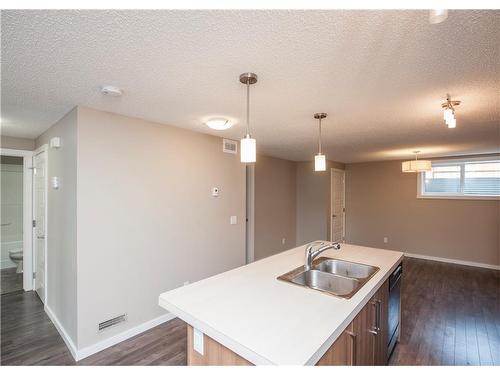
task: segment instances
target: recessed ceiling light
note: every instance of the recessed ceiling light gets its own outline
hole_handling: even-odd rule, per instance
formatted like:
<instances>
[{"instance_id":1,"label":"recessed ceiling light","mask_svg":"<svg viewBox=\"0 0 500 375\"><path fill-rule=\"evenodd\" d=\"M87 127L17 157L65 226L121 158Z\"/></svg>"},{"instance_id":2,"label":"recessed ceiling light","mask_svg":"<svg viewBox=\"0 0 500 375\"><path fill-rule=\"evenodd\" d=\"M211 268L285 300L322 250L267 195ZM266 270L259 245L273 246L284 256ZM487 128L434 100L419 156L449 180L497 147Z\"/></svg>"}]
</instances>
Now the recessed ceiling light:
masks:
<instances>
[{"instance_id":1,"label":"recessed ceiling light","mask_svg":"<svg viewBox=\"0 0 500 375\"><path fill-rule=\"evenodd\" d=\"M233 124L229 120L222 118L217 118L215 119L211 119L205 122L206 125L212 129L217 130L225 130L231 128Z\"/></svg>"},{"instance_id":2,"label":"recessed ceiling light","mask_svg":"<svg viewBox=\"0 0 500 375\"><path fill-rule=\"evenodd\" d=\"M117 97L118 97L122 96L123 92L120 88L114 86L106 85L101 88L101 93L106 96Z\"/></svg>"}]
</instances>

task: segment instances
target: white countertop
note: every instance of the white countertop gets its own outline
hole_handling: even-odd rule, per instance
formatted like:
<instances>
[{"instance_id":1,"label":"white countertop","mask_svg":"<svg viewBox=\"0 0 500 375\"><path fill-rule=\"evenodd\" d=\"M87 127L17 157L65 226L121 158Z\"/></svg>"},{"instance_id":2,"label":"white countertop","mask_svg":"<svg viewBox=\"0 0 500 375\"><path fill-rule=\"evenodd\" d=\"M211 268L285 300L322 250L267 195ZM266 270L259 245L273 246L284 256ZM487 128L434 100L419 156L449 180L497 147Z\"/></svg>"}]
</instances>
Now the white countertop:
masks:
<instances>
[{"instance_id":1,"label":"white countertop","mask_svg":"<svg viewBox=\"0 0 500 375\"><path fill-rule=\"evenodd\" d=\"M160 294L159 305L254 364L302 365L316 363L388 277L402 259L404 253L393 251L343 244L340 251L328 250L320 255L377 266L380 270L351 298L347 300L277 280L277 277L304 264L304 245L206 279Z\"/></svg>"}]
</instances>

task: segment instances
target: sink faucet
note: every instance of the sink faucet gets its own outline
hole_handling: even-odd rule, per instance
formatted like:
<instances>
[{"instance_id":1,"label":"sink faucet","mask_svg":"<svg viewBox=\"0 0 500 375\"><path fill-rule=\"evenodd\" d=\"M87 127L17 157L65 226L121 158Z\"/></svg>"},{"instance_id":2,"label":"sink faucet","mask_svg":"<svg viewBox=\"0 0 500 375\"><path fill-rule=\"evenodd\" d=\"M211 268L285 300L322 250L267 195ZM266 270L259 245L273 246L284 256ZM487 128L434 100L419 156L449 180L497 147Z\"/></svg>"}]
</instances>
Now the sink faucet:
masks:
<instances>
[{"instance_id":1,"label":"sink faucet","mask_svg":"<svg viewBox=\"0 0 500 375\"><path fill-rule=\"evenodd\" d=\"M314 241L306 245L305 254L305 262L304 267L306 272L311 269L313 260L319 255L323 252L330 249L340 250L340 243L335 242Z\"/></svg>"}]
</instances>

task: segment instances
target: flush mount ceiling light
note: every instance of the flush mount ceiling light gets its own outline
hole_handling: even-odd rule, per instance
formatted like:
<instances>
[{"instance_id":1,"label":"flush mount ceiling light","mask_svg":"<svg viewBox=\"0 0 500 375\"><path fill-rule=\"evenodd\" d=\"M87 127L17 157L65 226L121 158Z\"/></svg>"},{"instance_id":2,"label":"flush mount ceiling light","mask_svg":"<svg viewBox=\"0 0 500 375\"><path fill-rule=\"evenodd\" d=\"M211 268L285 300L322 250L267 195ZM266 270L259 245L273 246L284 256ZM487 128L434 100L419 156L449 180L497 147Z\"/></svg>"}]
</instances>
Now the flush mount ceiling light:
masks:
<instances>
[{"instance_id":1,"label":"flush mount ceiling light","mask_svg":"<svg viewBox=\"0 0 500 375\"><path fill-rule=\"evenodd\" d=\"M447 95L447 100L441 105L444 111L443 113L443 117L445 122L449 129L450 128L455 128L456 126L455 109L456 106L460 105L461 101L455 100L451 100L449 95Z\"/></svg>"},{"instance_id":2,"label":"flush mount ceiling light","mask_svg":"<svg viewBox=\"0 0 500 375\"><path fill-rule=\"evenodd\" d=\"M448 16L448 10L444 9L434 9L429 11L429 23L432 24L438 24L446 20Z\"/></svg>"},{"instance_id":3,"label":"flush mount ceiling light","mask_svg":"<svg viewBox=\"0 0 500 375\"><path fill-rule=\"evenodd\" d=\"M326 169L326 157L325 155L321 153L321 120L327 117L327 113L314 113L314 118L319 120L319 127L318 148L318 154L315 155L315 171L325 171Z\"/></svg>"},{"instance_id":4,"label":"flush mount ceiling light","mask_svg":"<svg viewBox=\"0 0 500 375\"><path fill-rule=\"evenodd\" d=\"M240 75L239 79L241 83L245 84L247 93L246 108L246 133L245 137L241 139L240 143L241 163L252 163L256 161L256 140L250 136L250 85L257 82L257 74L247 72Z\"/></svg>"},{"instance_id":5,"label":"flush mount ceiling light","mask_svg":"<svg viewBox=\"0 0 500 375\"><path fill-rule=\"evenodd\" d=\"M123 92L120 88L114 86L106 85L101 88L101 93L106 96L114 97L118 97L122 96Z\"/></svg>"},{"instance_id":6,"label":"flush mount ceiling light","mask_svg":"<svg viewBox=\"0 0 500 375\"><path fill-rule=\"evenodd\" d=\"M406 161L402 162L402 172L409 173L431 171L432 167L432 164L430 160L418 160L418 155L421 151L414 151L415 156L415 160Z\"/></svg>"},{"instance_id":7,"label":"flush mount ceiling light","mask_svg":"<svg viewBox=\"0 0 500 375\"><path fill-rule=\"evenodd\" d=\"M233 124L228 120L223 118L214 118L216 119L211 119L205 122L206 125L212 129L217 130L225 130L231 128Z\"/></svg>"}]
</instances>

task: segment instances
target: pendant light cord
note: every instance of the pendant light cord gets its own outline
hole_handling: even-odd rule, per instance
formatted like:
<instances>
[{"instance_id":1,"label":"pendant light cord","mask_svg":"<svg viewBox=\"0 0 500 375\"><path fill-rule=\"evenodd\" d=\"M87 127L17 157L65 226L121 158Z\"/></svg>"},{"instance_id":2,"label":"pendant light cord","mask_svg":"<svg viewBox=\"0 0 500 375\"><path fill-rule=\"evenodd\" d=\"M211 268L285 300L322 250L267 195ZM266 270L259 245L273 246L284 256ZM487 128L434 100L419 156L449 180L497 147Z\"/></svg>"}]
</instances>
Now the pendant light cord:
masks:
<instances>
[{"instance_id":1,"label":"pendant light cord","mask_svg":"<svg viewBox=\"0 0 500 375\"><path fill-rule=\"evenodd\" d=\"M323 119L319 118L319 133L318 144L319 154L321 154L321 120Z\"/></svg>"},{"instance_id":2,"label":"pendant light cord","mask_svg":"<svg viewBox=\"0 0 500 375\"><path fill-rule=\"evenodd\" d=\"M250 134L249 129L250 127L249 122L250 114L249 116L250 98L250 85L248 81L247 82L246 84L247 88L247 101L246 105L247 109L246 114L246 134L248 138Z\"/></svg>"}]
</instances>

